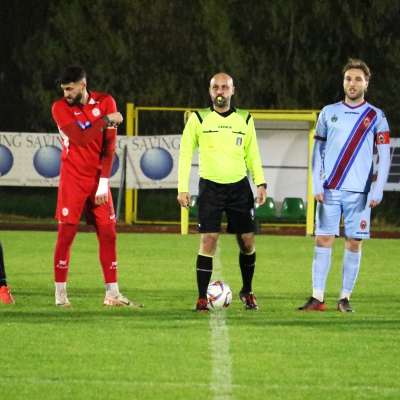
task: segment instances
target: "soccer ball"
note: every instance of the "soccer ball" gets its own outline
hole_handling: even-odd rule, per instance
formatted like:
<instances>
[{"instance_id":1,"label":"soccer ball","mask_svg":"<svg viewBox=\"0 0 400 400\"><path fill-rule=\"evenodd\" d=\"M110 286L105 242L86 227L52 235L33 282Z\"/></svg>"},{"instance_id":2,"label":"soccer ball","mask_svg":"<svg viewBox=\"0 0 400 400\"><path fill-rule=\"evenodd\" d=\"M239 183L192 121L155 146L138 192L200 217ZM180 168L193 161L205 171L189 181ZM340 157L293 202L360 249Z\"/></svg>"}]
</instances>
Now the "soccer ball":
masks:
<instances>
[{"instance_id":1,"label":"soccer ball","mask_svg":"<svg viewBox=\"0 0 400 400\"><path fill-rule=\"evenodd\" d=\"M209 283L207 291L208 307L209 310L213 310L225 308L229 306L232 300L232 292L228 284L220 280Z\"/></svg>"}]
</instances>

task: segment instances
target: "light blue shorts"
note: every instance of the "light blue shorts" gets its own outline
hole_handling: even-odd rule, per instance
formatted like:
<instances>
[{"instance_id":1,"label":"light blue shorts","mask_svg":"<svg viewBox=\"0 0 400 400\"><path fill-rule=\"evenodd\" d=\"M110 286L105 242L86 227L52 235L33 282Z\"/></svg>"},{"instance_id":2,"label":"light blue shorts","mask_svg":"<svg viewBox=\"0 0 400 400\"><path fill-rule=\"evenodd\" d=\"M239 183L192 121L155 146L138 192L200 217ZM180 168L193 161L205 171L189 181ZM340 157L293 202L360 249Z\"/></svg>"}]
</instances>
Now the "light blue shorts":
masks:
<instances>
[{"instance_id":1,"label":"light blue shorts","mask_svg":"<svg viewBox=\"0 0 400 400\"><path fill-rule=\"evenodd\" d=\"M371 208L370 208L367 194L363 193L324 189L324 203L317 203L315 235L334 235L339 236L340 232L340 221L343 213L345 233L346 238L363 239L369 239L370 235L370 224Z\"/></svg>"}]
</instances>

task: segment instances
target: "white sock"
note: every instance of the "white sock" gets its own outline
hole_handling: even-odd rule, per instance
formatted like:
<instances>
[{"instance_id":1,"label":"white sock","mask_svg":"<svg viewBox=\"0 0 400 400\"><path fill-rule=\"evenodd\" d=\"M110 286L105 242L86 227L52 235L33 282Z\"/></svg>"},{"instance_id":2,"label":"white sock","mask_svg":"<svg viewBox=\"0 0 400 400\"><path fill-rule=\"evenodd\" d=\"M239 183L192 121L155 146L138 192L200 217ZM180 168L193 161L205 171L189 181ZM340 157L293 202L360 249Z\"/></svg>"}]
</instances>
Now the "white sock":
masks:
<instances>
[{"instance_id":1,"label":"white sock","mask_svg":"<svg viewBox=\"0 0 400 400\"><path fill-rule=\"evenodd\" d=\"M57 294L66 293L66 282L55 282L55 289Z\"/></svg>"},{"instance_id":2,"label":"white sock","mask_svg":"<svg viewBox=\"0 0 400 400\"><path fill-rule=\"evenodd\" d=\"M324 300L324 292L323 290L313 289L312 297L313 297L321 302L325 301Z\"/></svg>"},{"instance_id":3,"label":"white sock","mask_svg":"<svg viewBox=\"0 0 400 400\"><path fill-rule=\"evenodd\" d=\"M351 294L351 292L346 291L342 290L340 294L339 300L340 299L347 298L349 301Z\"/></svg>"},{"instance_id":4,"label":"white sock","mask_svg":"<svg viewBox=\"0 0 400 400\"><path fill-rule=\"evenodd\" d=\"M106 294L113 296L118 296L120 292L119 291L119 287L117 282L112 282L114 283L107 283L105 284L106 290Z\"/></svg>"}]
</instances>

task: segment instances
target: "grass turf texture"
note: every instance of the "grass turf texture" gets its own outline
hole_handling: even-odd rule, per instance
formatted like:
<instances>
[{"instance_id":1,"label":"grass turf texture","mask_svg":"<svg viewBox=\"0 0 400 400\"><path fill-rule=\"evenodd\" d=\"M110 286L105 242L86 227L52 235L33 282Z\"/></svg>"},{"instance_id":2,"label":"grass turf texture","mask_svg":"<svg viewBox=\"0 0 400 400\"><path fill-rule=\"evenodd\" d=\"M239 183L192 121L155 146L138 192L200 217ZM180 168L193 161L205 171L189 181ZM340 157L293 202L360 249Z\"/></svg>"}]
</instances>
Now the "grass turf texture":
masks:
<instances>
[{"instance_id":1,"label":"grass turf texture","mask_svg":"<svg viewBox=\"0 0 400 400\"><path fill-rule=\"evenodd\" d=\"M223 278L231 285L235 300L222 316L227 328L226 339L231 375L227 385L217 375L227 370L222 364L219 372L213 363L215 356L211 350L212 335L216 334L210 323L211 316L192 312L196 294L194 266L199 237L195 235L120 234L118 238L120 286L124 295L145 303L145 309L104 309L101 272L97 259L97 242L94 234L79 233L73 246L70 275L69 295L73 308L60 310L53 305L52 255L56 233L36 232L0 232L4 248L9 282L17 302L14 306L0 306L0 333L1 347L0 392L3 399L203 399L400 399L400 371L398 263L400 256L399 242L395 240L372 240L364 244L362 267L352 304L356 313L343 315L335 311L337 296L340 289L343 240L337 240L327 291L328 312L323 313L300 313L294 310L310 295L310 270L313 242L311 238L257 236L257 265L254 286L260 306L259 312L245 312L237 297L240 286L240 273L237 265L238 251L233 237L224 235L219 243Z\"/></svg>"}]
</instances>

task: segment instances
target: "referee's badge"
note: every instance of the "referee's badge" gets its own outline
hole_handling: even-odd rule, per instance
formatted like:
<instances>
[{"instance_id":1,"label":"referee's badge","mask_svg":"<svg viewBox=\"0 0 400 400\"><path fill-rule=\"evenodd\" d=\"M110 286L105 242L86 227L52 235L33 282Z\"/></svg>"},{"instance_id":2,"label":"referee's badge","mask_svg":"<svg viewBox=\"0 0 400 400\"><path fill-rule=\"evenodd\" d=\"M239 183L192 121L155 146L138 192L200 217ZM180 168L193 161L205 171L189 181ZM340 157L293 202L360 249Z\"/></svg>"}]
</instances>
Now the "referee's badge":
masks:
<instances>
[{"instance_id":1,"label":"referee's badge","mask_svg":"<svg viewBox=\"0 0 400 400\"><path fill-rule=\"evenodd\" d=\"M240 136L239 135L236 139L236 144L237 146L241 146L242 144L242 137Z\"/></svg>"}]
</instances>

